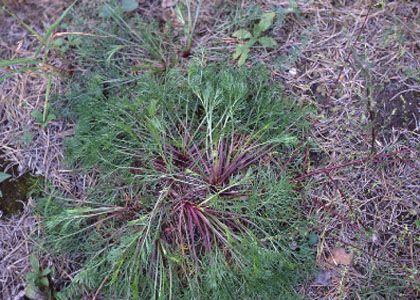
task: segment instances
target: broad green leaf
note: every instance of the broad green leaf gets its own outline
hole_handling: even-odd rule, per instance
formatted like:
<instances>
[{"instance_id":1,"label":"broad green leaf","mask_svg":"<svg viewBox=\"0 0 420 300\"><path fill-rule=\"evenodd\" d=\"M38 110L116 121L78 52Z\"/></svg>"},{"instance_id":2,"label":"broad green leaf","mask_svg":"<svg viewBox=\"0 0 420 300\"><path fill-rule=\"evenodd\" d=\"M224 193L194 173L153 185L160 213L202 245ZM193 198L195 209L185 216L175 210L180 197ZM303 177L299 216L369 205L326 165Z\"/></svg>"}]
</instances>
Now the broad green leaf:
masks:
<instances>
[{"instance_id":1,"label":"broad green leaf","mask_svg":"<svg viewBox=\"0 0 420 300\"><path fill-rule=\"evenodd\" d=\"M32 285L28 285L25 290L25 296L30 299L37 300L41 298L39 298L41 293L39 289L35 286L31 284ZM41 296L42 298L42 295Z\"/></svg>"},{"instance_id":2,"label":"broad green leaf","mask_svg":"<svg viewBox=\"0 0 420 300\"><path fill-rule=\"evenodd\" d=\"M29 259L30 261L31 266L34 272L39 272L39 262L36 256L35 255L31 255Z\"/></svg>"},{"instance_id":3,"label":"broad green leaf","mask_svg":"<svg viewBox=\"0 0 420 300\"><path fill-rule=\"evenodd\" d=\"M3 172L0 172L0 183L5 181L11 177L11 175Z\"/></svg>"},{"instance_id":4,"label":"broad green leaf","mask_svg":"<svg viewBox=\"0 0 420 300\"><path fill-rule=\"evenodd\" d=\"M241 66L244 64L248 57L250 49L248 48L244 50L240 57L238 61L238 65Z\"/></svg>"},{"instance_id":5,"label":"broad green leaf","mask_svg":"<svg viewBox=\"0 0 420 300\"><path fill-rule=\"evenodd\" d=\"M313 246L317 244L319 239L318 235L314 233L310 233L308 237L308 242L310 246Z\"/></svg>"},{"instance_id":6,"label":"broad green leaf","mask_svg":"<svg viewBox=\"0 0 420 300\"><path fill-rule=\"evenodd\" d=\"M63 46L65 42L63 38L58 38L54 40L53 45L59 47Z\"/></svg>"},{"instance_id":7,"label":"broad green leaf","mask_svg":"<svg viewBox=\"0 0 420 300\"><path fill-rule=\"evenodd\" d=\"M244 45L238 45L235 50L235 52L234 52L232 57L234 58L232 59L238 59L241 54L245 51L246 46Z\"/></svg>"},{"instance_id":8,"label":"broad green leaf","mask_svg":"<svg viewBox=\"0 0 420 300\"><path fill-rule=\"evenodd\" d=\"M252 48L257 41L258 41L257 38L253 37L247 41L245 45L246 48L251 49L251 46Z\"/></svg>"},{"instance_id":9,"label":"broad green leaf","mask_svg":"<svg viewBox=\"0 0 420 300\"><path fill-rule=\"evenodd\" d=\"M275 12L271 12L267 13L264 13L261 18L259 23L255 26L253 32L255 37L261 36L260 35L260 34L268 29L273 23L275 15Z\"/></svg>"},{"instance_id":10,"label":"broad green leaf","mask_svg":"<svg viewBox=\"0 0 420 300\"><path fill-rule=\"evenodd\" d=\"M46 121L45 119L45 123L47 123L56 119L56 115L52 113L49 113L47 116Z\"/></svg>"},{"instance_id":11,"label":"broad green leaf","mask_svg":"<svg viewBox=\"0 0 420 300\"><path fill-rule=\"evenodd\" d=\"M248 39L252 37L252 34L248 31L244 29L241 29L236 31L231 35L234 37L240 39Z\"/></svg>"},{"instance_id":12,"label":"broad green leaf","mask_svg":"<svg viewBox=\"0 0 420 300\"><path fill-rule=\"evenodd\" d=\"M31 112L31 115L37 123L43 123L43 115L40 111L36 110L35 110Z\"/></svg>"},{"instance_id":13,"label":"broad green leaf","mask_svg":"<svg viewBox=\"0 0 420 300\"><path fill-rule=\"evenodd\" d=\"M47 277L42 277L40 280L41 285L45 287L48 287L49 286L49 282Z\"/></svg>"},{"instance_id":14,"label":"broad green leaf","mask_svg":"<svg viewBox=\"0 0 420 300\"><path fill-rule=\"evenodd\" d=\"M113 12L112 8L107 4L106 4L101 7L99 12L99 16L103 18L107 18L112 16Z\"/></svg>"},{"instance_id":15,"label":"broad green leaf","mask_svg":"<svg viewBox=\"0 0 420 300\"><path fill-rule=\"evenodd\" d=\"M259 38L258 41L263 47L268 48L275 48L277 45L277 43L273 38L264 36Z\"/></svg>"},{"instance_id":16,"label":"broad green leaf","mask_svg":"<svg viewBox=\"0 0 420 300\"><path fill-rule=\"evenodd\" d=\"M24 132L22 136L22 141L25 145L29 145L32 141L34 136L33 135L31 132L24 129Z\"/></svg>"},{"instance_id":17,"label":"broad green leaf","mask_svg":"<svg viewBox=\"0 0 420 300\"><path fill-rule=\"evenodd\" d=\"M134 10L138 8L138 2L135 0L122 0L121 5L123 11L128 12L134 11Z\"/></svg>"},{"instance_id":18,"label":"broad green leaf","mask_svg":"<svg viewBox=\"0 0 420 300\"><path fill-rule=\"evenodd\" d=\"M50 274L51 273L51 269L49 268L44 269L41 273L41 276L46 276Z\"/></svg>"}]
</instances>

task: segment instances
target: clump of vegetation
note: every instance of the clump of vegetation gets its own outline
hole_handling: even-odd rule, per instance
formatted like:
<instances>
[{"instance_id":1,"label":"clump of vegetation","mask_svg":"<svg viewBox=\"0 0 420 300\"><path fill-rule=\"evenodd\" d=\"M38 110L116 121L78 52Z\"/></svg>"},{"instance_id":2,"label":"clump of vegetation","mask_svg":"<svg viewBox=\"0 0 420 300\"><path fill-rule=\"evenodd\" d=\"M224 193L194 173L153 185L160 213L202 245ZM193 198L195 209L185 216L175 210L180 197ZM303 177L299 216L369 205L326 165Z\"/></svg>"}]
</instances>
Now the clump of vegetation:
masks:
<instances>
[{"instance_id":1,"label":"clump of vegetation","mask_svg":"<svg viewBox=\"0 0 420 300\"><path fill-rule=\"evenodd\" d=\"M62 297L78 297L81 290L99 291L111 298L128 299L225 299L231 297L272 299L280 294L295 299L293 288L303 273L296 268L306 262L308 249L303 245L300 252L287 247L291 237L300 238L296 230L300 225L295 194L285 175L280 174L275 164L294 146L305 127L305 109L283 96L279 88L269 86L267 71L262 67L251 70L220 66L207 66L192 64L185 75L174 69L162 75L146 74L130 87L131 96L121 94L121 87L110 88L105 92L102 87L103 75L88 74L91 80L76 102L71 104L78 119L76 135L68 142L68 155L75 165L97 170L101 180L92 190L86 201L74 201L53 196L44 202L42 210L46 218L47 235L50 247L81 263L81 269L67 288L62 291Z\"/></svg>"},{"instance_id":2,"label":"clump of vegetation","mask_svg":"<svg viewBox=\"0 0 420 300\"><path fill-rule=\"evenodd\" d=\"M265 48L273 48L277 46L277 43L274 38L263 35L263 33L269 29L272 26L276 13L274 12L263 13L259 22L255 24L253 28L252 33L245 29L239 29L233 33L233 37L247 42L237 45L237 46L233 55L233 59L238 59L238 64L239 66L243 65L246 61L249 55L251 49L257 42Z\"/></svg>"},{"instance_id":3,"label":"clump of vegetation","mask_svg":"<svg viewBox=\"0 0 420 300\"><path fill-rule=\"evenodd\" d=\"M26 277L27 285L25 291L25 296L30 299L49 299L47 300L53 299L53 297L48 276L52 273L50 268L41 269L38 259L33 255L30 256L31 271L27 273Z\"/></svg>"}]
</instances>

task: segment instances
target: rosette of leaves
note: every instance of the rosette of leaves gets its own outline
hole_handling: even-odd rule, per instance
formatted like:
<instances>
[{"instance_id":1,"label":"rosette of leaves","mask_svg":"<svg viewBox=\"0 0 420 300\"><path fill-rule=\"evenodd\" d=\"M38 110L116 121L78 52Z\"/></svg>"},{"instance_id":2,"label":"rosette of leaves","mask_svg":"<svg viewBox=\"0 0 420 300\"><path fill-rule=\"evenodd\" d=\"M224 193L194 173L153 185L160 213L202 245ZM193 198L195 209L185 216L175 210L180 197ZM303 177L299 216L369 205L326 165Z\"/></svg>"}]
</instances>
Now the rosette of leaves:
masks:
<instances>
[{"instance_id":1,"label":"rosette of leaves","mask_svg":"<svg viewBox=\"0 0 420 300\"><path fill-rule=\"evenodd\" d=\"M52 291L48 277L51 272L50 268L41 269L38 259L32 254L29 259L31 265L31 269L26 275L26 279L27 285L25 289L25 296L30 299L37 300L50 300L54 299Z\"/></svg>"},{"instance_id":2,"label":"rosette of leaves","mask_svg":"<svg viewBox=\"0 0 420 300\"><path fill-rule=\"evenodd\" d=\"M269 12L263 14L260 20L253 28L252 33L245 29L239 29L233 33L233 37L234 37L244 42L238 45L237 46L233 55L234 60L238 59L238 65L240 66L244 64L248 57L251 49L256 43L258 43L265 48L274 48L278 45L274 38L263 35L263 33L269 29L272 25L275 17L275 12Z\"/></svg>"},{"instance_id":3,"label":"rosette of leaves","mask_svg":"<svg viewBox=\"0 0 420 300\"><path fill-rule=\"evenodd\" d=\"M268 84L268 73L264 68L246 69L233 69L227 66L209 66L191 65L186 76L174 69L163 76L146 75L130 87L131 97L121 96L121 87L108 89L105 96L98 87L98 78L90 82L80 96L74 98L74 113L78 116L76 134L68 143L68 156L76 167L95 169L99 175L98 184L94 186L85 201L67 199L53 195L43 201L40 210L46 218L47 242L51 250L66 255L81 266L71 283L58 295L63 299L76 299L84 289L96 294L102 293L106 299L252 299L295 298L293 286L302 274L298 268L299 254L287 249L287 240L299 221L296 205L296 197L286 177L281 176L276 165L297 142L306 125L304 109L282 95L279 89Z\"/></svg>"}]
</instances>

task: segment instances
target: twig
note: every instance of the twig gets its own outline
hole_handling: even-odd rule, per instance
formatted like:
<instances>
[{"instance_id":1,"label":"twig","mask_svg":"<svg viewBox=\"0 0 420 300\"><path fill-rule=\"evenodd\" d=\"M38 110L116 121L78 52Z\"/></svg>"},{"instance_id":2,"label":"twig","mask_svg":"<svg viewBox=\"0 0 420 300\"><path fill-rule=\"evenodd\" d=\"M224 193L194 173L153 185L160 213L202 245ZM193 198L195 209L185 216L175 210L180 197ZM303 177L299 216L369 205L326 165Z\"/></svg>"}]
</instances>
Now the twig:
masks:
<instances>
[{"instance_id":1,"label":"twig","mask_svg":"<svg viewBox=\"0 0 420 300\"><path fill-rule=\"evenodd\" d=\"M351 48L345 60L345 62L348 62L352 53L352 51L350 51L354 48L360 37L362 32L364 29L366 25L368 17L370 14L371 10L373 7L374 1L372 1L368 8L365 18L361 27L355 40L351 46ZM335 85L336 84L338 83L344 69L344 65L343 65L340 70L336 79Z\"/></svg>"},{"instance_id":2,"label":"twig","mask_svg":"<svg viewBox=\"0 0 420 300\"><path fill-rule=\"evenodd\" d=\"M97 290L96 291L92 299L92 300L96 300L98 296L104 285L108 279L110 275L111 274L108 274L101 283Z\"/></svg>"},{"instance_id":3,"label":"twig","mask_svg":"<svg viewBox=\"0 0 420 300\"><path fill-rule=\"evenodd\" d=\"M373 156L374 157L369 157L362 159L355 160L345 163L321 168L299 176L294 178L294 180L299 181L300 181L308 177L319 174L328 174L332 171L334 170L343 168L354 165L359 165L367 162L372 160L376 160L382 158L384 158L397 155L401 153L409 152L413 151L412 149L408 148L404 148L402 149L388 154L384 153L380 153Z\"/></svg>"}]
</instances>

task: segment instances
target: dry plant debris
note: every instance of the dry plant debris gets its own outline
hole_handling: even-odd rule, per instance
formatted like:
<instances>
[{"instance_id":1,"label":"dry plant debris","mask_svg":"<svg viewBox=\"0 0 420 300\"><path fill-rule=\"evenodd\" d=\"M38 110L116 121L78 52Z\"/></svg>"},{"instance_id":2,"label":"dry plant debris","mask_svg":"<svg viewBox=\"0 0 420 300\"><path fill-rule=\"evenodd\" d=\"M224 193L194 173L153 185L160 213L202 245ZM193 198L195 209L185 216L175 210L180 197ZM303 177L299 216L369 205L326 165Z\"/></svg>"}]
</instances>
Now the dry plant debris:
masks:
<instances>
[{"instance_id":1,"label":"dry plant debris","mask_svg":"<svg viewBox=\"0 0 420 300\"><path fill-rule=\"evenodd\" d=\"M328 260L328 264L329 263L333 265L343 265L350 266L353 258L353 256L351 253L347 253L345 249L343 248L334 248L331 252L331 256Z\"/></svg>"},{"instance_id":2,"label":"dry plant debris","mask_svg":"<svg viewBox=\"0 0 420 300\"><path fill-rule=\"evenodd\" d=\"M1 299L23 299L24 295L25 282L24 280L26 273L30 270L29 261L29 256L32 250L32 241L30 235L37 235L37 222L31 211L30 207L27 205L24 211L20 216L13 217L7 220L3 220L0 216L0 291Z\"/></svg>"},{"instance_id":3,"label":"dry plant debris","mask_svg":"<svg viewBox=\"0 0 420 300\"><path fill-rule=\"evenodd\" d=\"M1 161L7 161L6 170L17 169L19 173L14 175L19 176L28 172L45 177L66 192L77 192L79 186L87 184L86 178L77 179L62 165L63 153L63 139L72 133L72 126L62 121L56 121L44 130L34 121L31 113L35 110L42 110L47 81L46 76L34 73L26 73L16 75L6 80L0 82L0 145ZM37 222L28 204L21 215L9 218L0 214L0 299L24 299L25 275L30 269L28 257L32 250L33 241L30 235L38 233ZM3 10L0 10L0 59L12 59L20 57L31 57L36 46L36 40L20 25L18 21ZM46 0L12 1L7 0L3 3L23 21L31 25L39 34L60 15L70 1L62 0L50 1ZM53 64L60 65L60 61L56 60ZM4 70L0 69L0 78ZM60 86L58 80L55 86Z\"/></svg>"}]
</instances>

